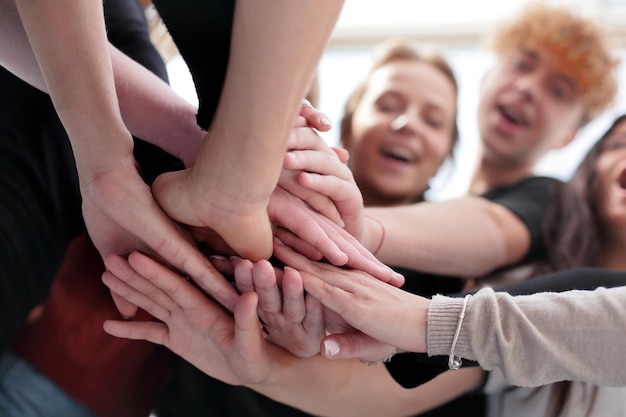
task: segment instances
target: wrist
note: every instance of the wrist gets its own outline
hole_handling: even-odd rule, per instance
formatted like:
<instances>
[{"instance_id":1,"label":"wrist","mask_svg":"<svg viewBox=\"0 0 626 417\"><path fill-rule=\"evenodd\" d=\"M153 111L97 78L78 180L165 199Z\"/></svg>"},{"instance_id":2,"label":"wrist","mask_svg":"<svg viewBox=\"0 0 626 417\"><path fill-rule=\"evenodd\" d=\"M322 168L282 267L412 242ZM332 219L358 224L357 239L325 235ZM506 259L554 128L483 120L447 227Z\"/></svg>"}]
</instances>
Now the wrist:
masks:
<instances>
[{"instance_id":1,"label":"wrist","mask_svg":"<svg viewBox=\"0 0 626 417\"><path fill-rule=\"evenodd\" d=\"M363 236L361 243L374 255L378 256L383 245L386 232L384 224L379 219L368 214L364 214L365 226Z\"/></svg>"}]
</instances>

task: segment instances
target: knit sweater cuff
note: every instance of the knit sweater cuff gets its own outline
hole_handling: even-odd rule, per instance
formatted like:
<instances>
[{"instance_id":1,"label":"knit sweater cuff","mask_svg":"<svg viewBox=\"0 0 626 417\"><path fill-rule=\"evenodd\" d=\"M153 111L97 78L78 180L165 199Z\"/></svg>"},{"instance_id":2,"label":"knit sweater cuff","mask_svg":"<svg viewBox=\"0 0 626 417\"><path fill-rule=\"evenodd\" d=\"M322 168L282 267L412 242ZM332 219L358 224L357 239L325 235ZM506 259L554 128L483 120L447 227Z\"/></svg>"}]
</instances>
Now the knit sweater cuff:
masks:
<instances>
[{"instance_id":1,"label":"knit sweater cuff","mask_svg":"<svg viewBox=\"0 0 626 417\"><path fill-rule=\"evenodd\" d=\"M445 355L449 355L454 336L459 318L458 317L463 305L463 298L454 298L437 295L433 297L428 309L427 320L427 352L429 356ZM468 303L455 350L455 356L466 357L464 358L473 357L469 341L469 336L467 317L470 310L470 304Z\"/></svg>"}]
</instances>

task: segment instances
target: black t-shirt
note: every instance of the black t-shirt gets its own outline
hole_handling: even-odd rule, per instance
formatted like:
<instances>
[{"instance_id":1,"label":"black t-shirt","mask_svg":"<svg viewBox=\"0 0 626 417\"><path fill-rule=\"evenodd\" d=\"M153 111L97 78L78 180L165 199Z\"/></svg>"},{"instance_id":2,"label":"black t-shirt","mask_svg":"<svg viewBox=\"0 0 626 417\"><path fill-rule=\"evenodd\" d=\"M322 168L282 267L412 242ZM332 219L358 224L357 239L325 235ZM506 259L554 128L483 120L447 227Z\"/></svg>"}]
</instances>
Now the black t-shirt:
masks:
<instances>
[{"instance_id":1,"label":"black t-shirt","mask_svg":"<svg viewBox=\"0 0 626 417\"><path fill-rule=\"evenodd\" d=\"M70 241L83 227L80 196L74 159L68 137L58 118L48 95L23 82L4 69L0 68L0 191L0 315L0 351L6 348L29 311L47 298L50 286ZM142 5L136 0L106 0L104 4L109 39L119 49L167 81L167 74L164 62L150 41ZM135 155L142 165L144 176L148 181L158 173L180 165L179 161L154 146L135 139Z\"/></svg>"}]
</instances>

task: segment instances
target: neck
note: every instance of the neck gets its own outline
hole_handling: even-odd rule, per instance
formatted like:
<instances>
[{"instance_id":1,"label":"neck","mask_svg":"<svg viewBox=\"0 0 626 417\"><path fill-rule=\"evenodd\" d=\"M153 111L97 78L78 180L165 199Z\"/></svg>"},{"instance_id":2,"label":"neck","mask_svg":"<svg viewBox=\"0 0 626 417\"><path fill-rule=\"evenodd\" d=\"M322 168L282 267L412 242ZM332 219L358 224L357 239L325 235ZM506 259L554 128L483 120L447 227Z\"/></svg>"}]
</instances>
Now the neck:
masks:
<instances>
[{"instance_id":1,"label":"neck","mask_svg":"<svg viewBox=\"0 0 626 417\"><path fill-rule=\"evenodd\" d=\"M495 163L483 156L480 161L473 176L469 189L470 194L479 195L496 188L512 185L523 179L533 175L533 166L525 164L517 166L509 163Z\"/></svg>"}]
</instances>

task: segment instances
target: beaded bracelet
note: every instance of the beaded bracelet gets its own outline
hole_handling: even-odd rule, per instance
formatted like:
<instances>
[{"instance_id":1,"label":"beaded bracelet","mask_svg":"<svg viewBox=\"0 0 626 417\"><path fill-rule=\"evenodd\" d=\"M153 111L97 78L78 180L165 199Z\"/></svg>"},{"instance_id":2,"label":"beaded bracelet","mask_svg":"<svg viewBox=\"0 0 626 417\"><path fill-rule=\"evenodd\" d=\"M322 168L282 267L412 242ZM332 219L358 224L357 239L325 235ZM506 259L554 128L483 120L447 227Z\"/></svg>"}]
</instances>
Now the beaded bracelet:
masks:
<instances>
[{"instance_id":1,"label":"beaded bracelet","mask_svg":"<svg viewBox=\"0 0 626 417\"><path fill-rule=\"evenodd\" d=\"M462 359L460 357L456 357L454 354L456 348L456 344L459 336L466 309L468 302L471 297L471 294L467 294L464 298L462 307L460 312L459 312L457 324L450 351L449 357L448 366L450 370L457 370L461 367L462 363Z\"/></svg>"}]
</instances>

